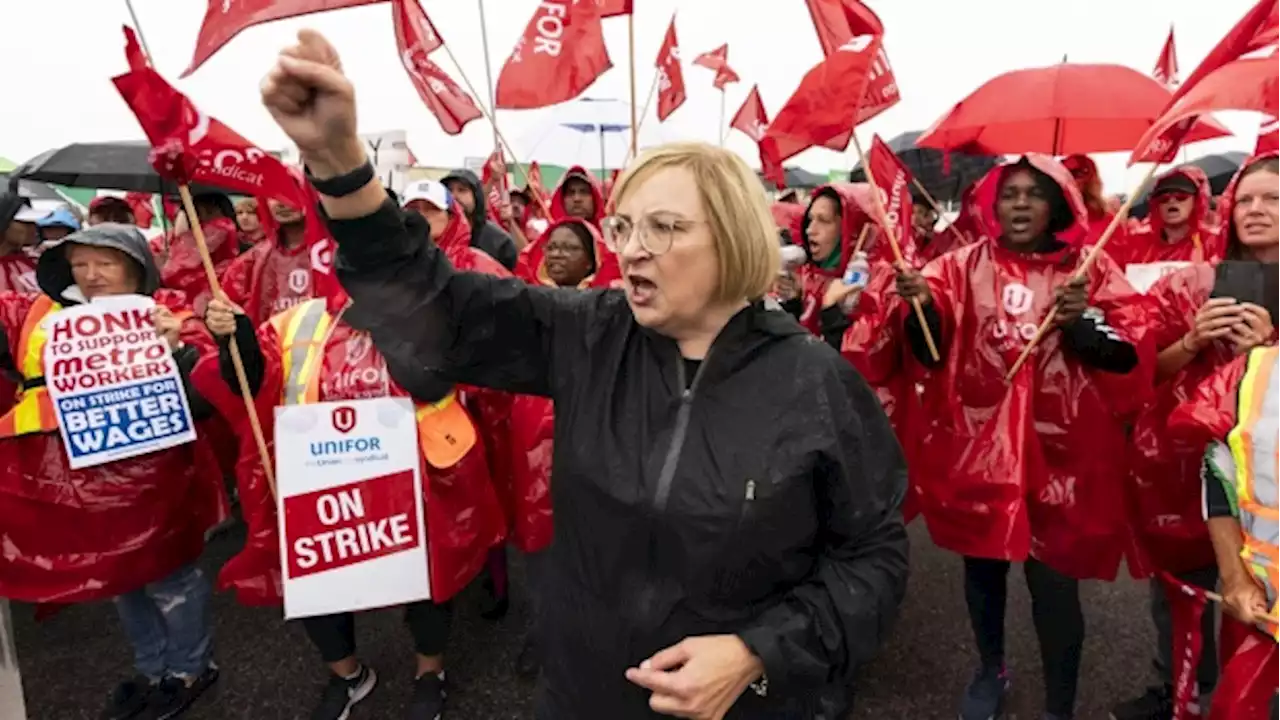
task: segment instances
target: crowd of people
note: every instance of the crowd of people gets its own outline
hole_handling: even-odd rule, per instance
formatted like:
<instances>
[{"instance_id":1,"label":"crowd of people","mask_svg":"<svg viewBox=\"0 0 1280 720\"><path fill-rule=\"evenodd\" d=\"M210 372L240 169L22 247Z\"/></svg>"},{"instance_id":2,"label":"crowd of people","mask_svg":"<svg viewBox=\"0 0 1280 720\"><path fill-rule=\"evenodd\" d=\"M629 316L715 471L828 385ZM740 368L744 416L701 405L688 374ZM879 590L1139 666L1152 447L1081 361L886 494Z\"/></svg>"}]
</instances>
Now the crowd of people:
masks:
<instances>
[{"instance_id":1,"label":"crowd of people","mask_svg":"<svg viewBox=\"0 0 1280 720\"><path fill-rule=\"evenodd\" d=\"M1220 613L1206 612L1193 708L1209 716L1220 671L1248 644L1266 640L1274 692L1277 590L1276 337L1280 170L1275 153L1248 159L1216 200L1198 169L1175 166L1155 182L1146 219L1113 218L1090 158L1028 155L1002 163L970 188L957 221L943 225L929 202L915 204L909 237L891 238L865 184L836 183L770 206L757 177L737 155L704 144L670 144L644 152L608 190L585 168L571 168L545 204L526 189L489 208L490 189L466 169L390 193L372 173L356 136L355 99L331 45L305 30L263 81L263 102L307 163L295 176L311 204L205 194L149 244L123 199L100 197L83 222L67 208L45 216L14 192L0 196L0 597L54 605L113 598L138 672L112 691L101 718L178 718L218 678L208 601L215 585L248 605L280 605L283 591L277 500L252 430L254 413L270 446L276 406L385 397L410 398L424 439L442 412L474 429L474 442L451 452L425 440L420 449L432 595L404 608L416 665L408 718L443 718L452 598L473 582L485 585L488 618L508 611L507 545L525 553L535 620L518 662L522 675L538 675L537 718L841 718L857 693L851 679L884 643L907 588L907 524L920 515L933 542L964 563L964 593L980 664L957 704L961 720L1000 717L1011 683L1004 646L1009 569L1023 564L1044 668L1044 720L1074 717L1085 629L1080 580L1115 580L1121 569L1150 580L1158 683L1113 710L1115 720L1172 718L1176 683L1168 593L1179 582L1220 593ZM198 441L133 458L72 470L45 390L42 319L65 307L123 293L154 297L153 324L170 346L199 430ZM352 612L299 620L329 675L314 720L344 720L378 683L374 669L359 660ZM210 581L196 564L209 529L227 520L231 495L248 530L244 546ZM339 290L318 287L309 250L320 235L335 241ZM198 221L221 285L210 285L191 225ZM1091 263L1080 263L1114 221L1121 228ZM853 263L865 262L867 278L850 283ZM1006 378L1033 339L1030 361ZM242 400L238 361L253 403Z\"/></svg>"}]
</instances>

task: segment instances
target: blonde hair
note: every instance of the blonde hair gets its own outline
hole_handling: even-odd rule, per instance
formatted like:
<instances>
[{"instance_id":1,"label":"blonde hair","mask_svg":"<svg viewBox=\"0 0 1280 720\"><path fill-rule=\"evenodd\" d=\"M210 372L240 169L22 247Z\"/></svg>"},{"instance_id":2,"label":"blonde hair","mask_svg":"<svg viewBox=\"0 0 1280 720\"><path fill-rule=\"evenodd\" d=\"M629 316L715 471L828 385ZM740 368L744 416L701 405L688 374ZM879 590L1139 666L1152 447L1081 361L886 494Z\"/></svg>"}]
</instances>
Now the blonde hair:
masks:
<instances>
[{"instance_id":1,"label":"blonde hair","mask_svg":"<svg viewBox=\"0 0 1280 720\"><path fill-rule=\"evenodd\" d=\"M258 208L258 202L256 198L252 197L245 197L235 202L234 207L236 211L247 210L251 212L257 212Z\"/></svg>"},{"instance_id":2,"label":"blonde hair","mask_svg":"<svg viewBox=\"0 0 1280 720\"><path fill-rule=\"evenodd\" d=\"M765 190L757 176L738 155L724 149L698 142L680 142L665 144L645 151L617 179L615 208L633 190L646 182L657 173L668 168L684 168L693 175L706 214L719 266L719 284L714 295L716 301L731 302L743 300L754 301L764 296L773 285L780 267L780 252L774 221L767 204Z\"/></svg>"}]
</instances>

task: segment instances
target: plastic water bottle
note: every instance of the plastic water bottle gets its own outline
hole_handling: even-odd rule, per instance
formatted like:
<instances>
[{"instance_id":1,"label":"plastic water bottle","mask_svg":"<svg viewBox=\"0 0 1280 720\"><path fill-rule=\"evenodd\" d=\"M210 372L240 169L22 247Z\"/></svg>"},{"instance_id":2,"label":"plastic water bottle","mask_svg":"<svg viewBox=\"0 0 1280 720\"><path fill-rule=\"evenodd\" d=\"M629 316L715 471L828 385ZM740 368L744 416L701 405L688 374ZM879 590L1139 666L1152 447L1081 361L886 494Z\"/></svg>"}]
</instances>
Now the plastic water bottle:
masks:
<instances>
[{"instance_id":1,"label":"plastic water bottle","mask_svg":"<svg viewBox=\"0 0 1280 720\"><path fill-rule=\"evenodd\" d=\"M845 272L842 278L842 282L846 285L856 286L860 289L865 288L869 281L870 277L870 267L866 253L862 251L857 251L846 266Z\"/></svg>"}]
</instances>

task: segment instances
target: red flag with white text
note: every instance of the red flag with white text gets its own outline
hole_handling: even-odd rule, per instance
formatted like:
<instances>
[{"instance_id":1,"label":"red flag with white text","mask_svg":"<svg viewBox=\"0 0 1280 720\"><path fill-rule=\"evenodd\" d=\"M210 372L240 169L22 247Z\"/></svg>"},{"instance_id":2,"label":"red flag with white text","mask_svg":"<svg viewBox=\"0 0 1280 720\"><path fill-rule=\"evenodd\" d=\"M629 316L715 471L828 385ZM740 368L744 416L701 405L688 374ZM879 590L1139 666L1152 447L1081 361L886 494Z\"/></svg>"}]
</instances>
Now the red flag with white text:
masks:
<instances>
[{"instance_id":1,"label":"red flag with white text","mask_svg":"<svg viewBox=\"0 0 1280 720\"><path fill-rule=\"evenodd\" d=\"M739 130L756 142L759 149L763 175L779 189L785 187L785 176L782 166L766 153L762 144L769 121L756 85L751 90L731 121L730 127Z\"/></svg>"},{"instance_id":2,"label":"red flag with white text","mask_svg":"<svg viewBox=\"0 0 1280 720\"><path fill-rule=\"evenodd\" d=\"M876 134L872 141L864 161L869 169L868 178L873 178L881 199L880 207L884 209L884 216L880 220L880 225L887 229L892 228L909 267L914 265L914 259L916 255L912 223L913 203L910 190L912 176L893 151Z\"/></svg>"},{"instance_id":3,"label":"red flag with white text","mask_svg":"<svg viewBox=\"0 0 1280 720\"><path fill-rule=\"evenodd\" d=\"M1260 0L1214 47L1175 92L1162 113L1166 113L1208 75L1243 56L1275 44L1279 33L1280 7L1276 0ZM1190 116L1182 119L1163 129L1161 120L1157 119L1152 128L1139 142L1130 156L1129 163L1144 162L1173 163L1178 151L1198 116Z\"/></svg>"},{"instance_id":4,"label":"red flag with white text","mask_svg":"<svg viewBox=\"0 0 1280 720\"><path fill-rule=\"evenodd\" d=\"M472 99L437 65L428 58L428 53L442 46L443 41L417 0L393 0L394 30L401 61L420 97L435 116L446 134L458 135L468 123L483 115Z\"/></svg>"},{"instance_id":5,"label":"red flag with white text","mask_svg":"<svg viewBox=\"0 0 1280 720\"><path fill-rule=\"evenodd\" d=\"M504 226L501 214L502 209L509 201L510 192L507 167L500 149L495 149L488 158L482 170L481 184L486 193L486 206L490 219L500 226Z\"/></svg>"},{"instance_id":6,"label":"red flag with white text","mask_svg":"<svg viewBox=\"0 0 1280 720\"><path fill-rule=\"evenodd\" d=\"M686 99L686 94L676 31L674 13L659 51L655 65L658 73L658 101L657 116L660 122L666 120Z\"/></svg>"},{"instance_id":7,"label":"red flag with white text","mask_svg":"<svg viewBox=\"0 0 1280 720\"><path fill-rule=\"evenodd\" d=\"M526 181L526 186L532 201L530 207L535 208L538 216L544 215L550 209L550 196L542 179L540 167L537 161L531 161L528 166Z\"/></svg>"},{"instance_id":8,"label":"red flag with white text","mask_svg":"<svg viewBox=\"0 0 1280 720\"><path fill-rule=\"evenodd\" d=\"M599 6L595 2L571 0L541 0L521 39L504 65L497 81L495 106L502 109L531 109L549 106L570 100L582 94L599 76L612 67L604 40Z\"/></svg>"},{"instance_id":9,"label":"red flag with white text","mask_svg":"<svg viewBox=\"0 0 1280 720\"><path fill-rule=\"evenodd\" d=\"M191 74L227 43L244 30L258 24L325 11L366 5L385 0L208 0L208 6L197 37L196 46L191 63L180 77L184 78Z\"/></svg>"},{"instance_id":10,"label":"red flag with white text","mask_svg":"<svg viewBox=\"0 0 1280 720\"><path fill-rule=\"evenodd\" d=\"M1178 86L1178 68L1173 27L1171 25L1168 35L1152 73L1153 78L1172 91Z\"/></svg>"},{"instance_id":11,"label":"red flag with white text","mask_svg":"<svg viewBox=\"0 0 1280 720\"><path fill-rule=\"evenodd\" d=\"M1173 683L1173 720L1187 720L1198 716L1198 673L1203 645L1202 617L1209 601L1203 589L1185 583L1166 573L1161 573L1160 578L1169 607L1172 638L1172 666L1170 670Z\"/></svg>"},{"instance_id":12,"label":"red flag with white text","mask_svg":"<svg viewBox=\"0 0 1280 720\"><path fill-rule=\"evenodd\" d=\"M806 0L824 56L828 56L855 37L862 35L884 35L882 22L871 10L857 0ZM899 102L900 96L895 76L882 43L857 117L853 125L861 124L875 117ZM847 147L850 136L844 135L824 145L832 149L842 150Z\"/></svg>"},{"instance_id":13,"label":"red flag with white text","mask_svg":"<svg viewBox=\"0 0 1280 720\"><path fill-rule=\"evenodd\" d=\"M847 140L851 132L852 121L858 113L880 50L881 38L876 35L862 35L851 40L811 69L770 124L764 142L779 163L811 147L826 146L842 136Z\"/></svg>"},{"instance_id":14,"label":"red flag with white text","mask_svg":"<svg viewBox=\"0 0 1280 720\"><path fill-rule=\"evenodd\" d=\"M218 120L202 112L184 95L172 87L151 67L140 67L111 80L137 118L153 148L154 162L161 175L178 183L197 183L223 188L235 193L263 197L273 197L300 207L306 207L304 197L281 162L265 151L255 146ZM125 26L127 56L136 42L131 29Z\"/></svg>"}]
</instances>

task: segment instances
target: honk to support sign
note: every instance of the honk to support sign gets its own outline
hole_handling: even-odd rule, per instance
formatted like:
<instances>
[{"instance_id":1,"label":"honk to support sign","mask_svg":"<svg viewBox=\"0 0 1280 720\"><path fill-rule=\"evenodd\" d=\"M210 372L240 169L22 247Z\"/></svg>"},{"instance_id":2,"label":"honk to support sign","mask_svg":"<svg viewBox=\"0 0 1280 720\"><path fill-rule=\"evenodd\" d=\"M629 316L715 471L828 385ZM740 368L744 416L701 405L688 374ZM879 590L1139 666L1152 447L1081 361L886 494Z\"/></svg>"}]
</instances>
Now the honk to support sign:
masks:
<instances>
[{"instance_id":1,"label":"honk to support sign","mask_svg":"<svg viewBox=\"0 0 1280 720\"><path fill-rule=\"evenodd\" d=\"M51 314L45 324L44 366L47 386L72 469L87 467L161 450L195 440L195 431L182 382L166 341L157 334L149 315L155 301L141 295L108 297Z\"/></svg>"},{"instance_id":2,"label":"honk to support sign","mask_svg":"<svg viewBox=\"0 0 1280 720\"><path fill-rule=\"evenodd\" d=\"M295 405L276 408L275 438L282 567L286 617L293 618L397 605L431 597L416 418L412 403L404 398L379 398L363 400Z\"/></svg>"}]
</instances>

